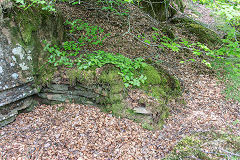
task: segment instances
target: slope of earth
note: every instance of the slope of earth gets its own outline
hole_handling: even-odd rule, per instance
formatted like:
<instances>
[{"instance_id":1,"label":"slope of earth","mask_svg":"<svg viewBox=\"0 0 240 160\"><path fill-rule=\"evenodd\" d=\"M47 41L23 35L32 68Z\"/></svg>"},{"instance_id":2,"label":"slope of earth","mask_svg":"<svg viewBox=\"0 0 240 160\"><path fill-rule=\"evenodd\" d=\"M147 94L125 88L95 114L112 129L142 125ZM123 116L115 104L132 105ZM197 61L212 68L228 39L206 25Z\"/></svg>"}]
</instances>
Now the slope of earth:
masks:
<instances>
[{"instance_id":1,"label":"slope of earth","mask_svg":"<svg viewBox=\"0 0 240 160\"><path fill-rule=\"evenodd\" d=\"M171 111L171 115L167 120L162 130L154 131L149 131L144 129L138 124L126 119L121 119L114 117L110 114L103 113L96 107L73 104L63 104L51 106L40 106L30 113L24 113L19 116L14 123L0 129L0 155L2 159L107 159L160 159L164 157L172 151L177 143L184 137L207 131L217 132L222 131L227 132L231 129L233 135L240 136L239 128L240 124L232 125L232 122L237 121L240 117L240 104L230 100L226 100L223 94L224 87L211 72L197 63L180 64L179 56L184 57L184 53L175 54L171 52L162 52L156 48L143 45L141 41L135 38L133 34L147 33L151 32L152 24L147 16L141 13L135 8L132 11L132 18L135 14L135 19L131 19L124 25L122 20L111 19L110 15L105 15L100 12L92 12L94 8L83 6L83 13L76 9L60 6L66 11L72 16L84 18L93 17L95 13L102 14L94 16L105 16L105 20L95 18L88 20L94 24L99 24L106 30L110 25L109 32L115 31L103 47L110 46L106 50L112 52L117 51L132 58L133 57L143 56L146 58L158 56L158 60L163 61L162 65L172 74L179 78L183 82L184 88L183 98L185 101L185 105L180 104L176 101L172 101L169 105ZM205 147L206 151L214 151L211 147Z\"/></svg>"},{"instance_id":2,"label":"slope of earth","mask_svg":"<svg viewBox=\"0 0 240 160\"><path fill-rule=\"evenodd\" d=\"M227 25L225 21L222 17L218 16L213 9L202 4L200 4L196 2L195 3L191 1L186 0L185 3L187 4L185 10L184 9L184 14L190 18L191 18L198 21L203 24L208 28L212 30L221 36L223 36L227 33L223 33L225 32L219 28L222 27L227 27Z\"/></svg>"}]
</instances>

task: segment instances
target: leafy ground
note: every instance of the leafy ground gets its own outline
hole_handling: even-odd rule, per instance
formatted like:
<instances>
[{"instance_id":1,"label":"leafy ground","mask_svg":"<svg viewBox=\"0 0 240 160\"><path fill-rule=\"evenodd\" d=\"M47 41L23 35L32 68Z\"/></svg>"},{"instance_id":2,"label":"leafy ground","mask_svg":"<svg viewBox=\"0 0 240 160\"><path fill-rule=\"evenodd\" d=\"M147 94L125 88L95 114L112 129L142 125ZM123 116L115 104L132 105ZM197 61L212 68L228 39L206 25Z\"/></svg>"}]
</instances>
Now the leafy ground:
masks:
<instances>
[{"instance_id":1,"label":"leafy ground","mask_svg":"<svg viewBox=\"0 0 240 160\"><path fill-rule=\"evenodd\" d=\"M118 52L132 58L141 56L145 58L155 58L170 73L180 79L183 84L184 91L181 99L177 100L172 100L168 105L171 111L171 115L167 120L161 131L151 131L144 129L138 124L129 120L116 118L109 114L102 112L96 107L73 104L63 104L51 106L47 106L43 105L38 107L31 113L24 113L17 117L15 122L5 127L0 129L0 155L2 159L109 159L163 159L161 158L176 159L239 159L240 138L240 114L239 103L233 100L227 100L224 95L225 85L219 81L215 73L202 65L199 61L180 64L181 59L188 57L185 52L176 53L168 50L163 51L145 44L132 36L143 33L146 35L151 34L153 26L158 26L153 23L149 17L142 13L135 7L131 5L131 19L124 21L120 18L105 14L101 10L93 12L90 6L83 6L80 10L77 6L73 7L66 7L66 5L60 5L67 19L79 17L102 27L107 31L111 33L112 37L106 41L102 47L111 52ZM175 30L175 35L183 36L179 30ZM175 29L173 25L167 27ZM129 32L129 26L131 26L131 32ZM99 17L104 16L105 19Z\"/></svg>"}]
</instances>

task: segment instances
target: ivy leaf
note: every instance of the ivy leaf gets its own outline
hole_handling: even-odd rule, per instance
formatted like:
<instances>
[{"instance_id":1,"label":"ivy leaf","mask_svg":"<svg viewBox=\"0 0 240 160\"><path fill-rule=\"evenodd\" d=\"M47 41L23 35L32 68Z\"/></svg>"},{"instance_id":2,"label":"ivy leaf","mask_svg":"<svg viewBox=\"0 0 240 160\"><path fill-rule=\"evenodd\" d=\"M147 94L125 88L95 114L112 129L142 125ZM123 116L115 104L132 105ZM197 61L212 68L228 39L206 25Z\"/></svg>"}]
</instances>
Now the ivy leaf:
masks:
<instances>
[{"instance_id":1,"label":"ivy leaf","mask_svg":"<svg viewBox=\"0 0 240 160\"><path fill-rule=\"evenodd\" d=\"M159 31L159 29L157 28L153 27L151 28L155 31Z\"/></svg>"},{"instance_id":2,"label":"ivy leaf","mask_svg":"<svg viewBox=\"0 0 240 160\"><path fill-rule=\"evenodd\" d=\"M148 40L144 40L145 43L150 44L152 43Z\"/></svg>"}]
</instances>

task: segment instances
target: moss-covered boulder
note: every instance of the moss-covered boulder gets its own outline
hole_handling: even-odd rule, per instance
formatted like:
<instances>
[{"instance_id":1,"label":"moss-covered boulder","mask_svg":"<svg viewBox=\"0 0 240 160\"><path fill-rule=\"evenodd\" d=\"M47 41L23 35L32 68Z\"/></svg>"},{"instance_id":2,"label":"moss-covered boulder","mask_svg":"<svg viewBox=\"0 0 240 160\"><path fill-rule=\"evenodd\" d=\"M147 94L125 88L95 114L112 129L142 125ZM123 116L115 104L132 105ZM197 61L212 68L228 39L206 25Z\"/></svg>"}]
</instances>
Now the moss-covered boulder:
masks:
<instances>
[{"instance_id":1,"label":"moss-covered boulder","mask_svg":"<svg viewBox=\"0 0 240 160\"><path fill-rule=\"evenodd\" d=\"M189 19L191 18L180 17L176 17L170 22L176 25L178 27L185 30L188 35L189 33L189 36L193 36L197 38L200 43L206 44L210 47L214 47L220 44L221 44L221 39L219 35L212 30L207 27L207 24L204 24L195 20Z\"/></svg>"}]
</instances>

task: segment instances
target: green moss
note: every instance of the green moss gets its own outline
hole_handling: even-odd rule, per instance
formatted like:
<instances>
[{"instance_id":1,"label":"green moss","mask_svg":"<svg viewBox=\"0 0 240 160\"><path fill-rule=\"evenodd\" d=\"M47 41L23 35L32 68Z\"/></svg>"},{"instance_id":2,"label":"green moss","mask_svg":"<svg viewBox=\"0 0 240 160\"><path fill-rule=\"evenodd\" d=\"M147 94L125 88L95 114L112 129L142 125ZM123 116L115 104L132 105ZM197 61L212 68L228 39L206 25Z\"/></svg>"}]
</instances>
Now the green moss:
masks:
<instances>
[{"instance_id":1,"label":"green moss","mask_svg":"<svg viewBox=\"0 0 240 160\"><path fill-rule=\"evenodd\" d=\"M150 124L145 122L145 123L142 124L142 127L145 129L150 130L150 131L154 129L154 127Z\"/></svg>"},{"instance_id":2,"label":"green moss","mask_svg":"<svg viewBox=\"0 0 240 160\"><path fill-rule=\"evenodd\" d=\"M123 99L123 94L111 94L110 93L109 98L110 103L114 103L121 102Z\"/></svg>"},{"instance_id":3,"label":"green moss","mask_svg":"<svg viewBox=\"0 0 240 160\"><path fill-rule=\"evenodd\" d=\"M85 70L81 71L81 77L78 78L79 81L85 83L83 82L88 83L92 83L96 82L96 72L93 70Z\"/></svg>"},{"instance_id":4,"label":"green moss","mask_svg":"<svg viewBox=\"0 0 240 160\"><path fill-rule=\"evenodd\" d=\"M70 69L72 70L68 70L66 73L70 83L70 85L74 86L76 83L77 79L80 79L81 71L82 70L76 69Z\"/></svg>"},{"instance_id":5,"label":"green moss","mask_svg":"<svg viewBox=\"0 0 240 160\"><path fill-rule=\"evenodd\" d=\"M158 86L153 86L151 89L152 95L157 98L160 99L162 97L167 97L167 95L166 91L162 88Z\"/></svg>"},{"instance_id":6,"label":"green moss","mask_svg":"<svg viewBox=\"0 0 240 160\"><path fill-rule=\"evenodd\" d=\"M193 36L197 38L199 42L206 44L210 47L216 47L216 45L222 44L221 39L218 34L217 34L213 31L212 30L205 27L205 25L200 22L196 22L195 20L189 18L183 17L185 18L176 18L171 21L171 22L176 24L175 26L182 29L184 27L188 34L189 33L191 34L188 36Z\"/></svg>"},{"instance_id":7,"label":"green moss","mask_svg":"<svg viewBox=\"0 0 240 160\"><path fill-rule=\"evenodd\" d=\"M88 85L97 83L96 78L96 73L95 71L90 69L91 70L79 70L77 67L76 69L72 69L67 71L67 76L71 85L75 85L77 81L83 84L84 84Z\"/></svg>"},{"instance_id":8,"label":"green moss","mask_svg":"<svg viewBox=\"0 0 240 160\"><path fill-rule=\"evenodd\" d=\"M114 67L111 68L108 68L104 70L101 74L99 78L99 81L103 83L107 83L111 85L115 84L119 84L119 81L121 84L122 80L122 77L117 73L120 72L119 69L118 69Z\"/></svg>"},{"instance_id":9,"label":"green moss","mask_svg":"<svg viewBox=\"0 0 240 160\"><path fill-rule=\"evenodd\" d=\"M191 33L196 34L198 38L201 43L206 43L210 45L210 46L214 46L218 44L220 44L221 41L217 34L203 26L198 24L190 24L185 27L191 32Z\"/></svg>"},{"instance_id":10,"label":"green moss","mask_svg":"<svg viewBox=\"0 0 240 160\"><path fill-rule=\"evenodd\" d=\"M109 103L113 103L120 102L124 99L125 96L124 93L123 93L126 88L125 87L121 76L118 73L119 71L120 70L114 67L109 68L107 67L101 74L99 77L99 79L100 83L104 83L109 84L109 96L108 94L109 99Z\"/></svg>"},{"instance_id":11,"label":"green moss","mask_svg":"<svg viewBox=\"0 0 240 160\"><path fill-rule=\"evenodd\" d=\"M16 23L17 23L19 28L18 28L21 34L21 37L25 44L31 44L32 42L32 33L38 30L41 26L42 14L47 14L40 9L36 8L31 8L31 9L24 11L23 11L19 9L15 9L15 14L13 15Z\"/></svg>"},{"instance_id":12,"label":"green moss","mask_svg":"<svg viewBox=\"0 0 240 160\"><path fill-rule=\"evenodd\" d=\"M143 69L143 73L147 78L147 79L144 85L155 85L162 84L162 85L166 84L167 81L165 77L163 76L165 75L160 74L162 73L157 70L157 69L150 65L148 65Z\"/></svg>"},{"instance_id":13,"label":"green moss","mask_svg":"<svg viewBox=\"0 0 240 160\"><path fill-rule=\"evenodd\" d=\"M183 159L187 157L195 157L199 159L207 160L214 159L226 159L230 156L227 153L222 151L225 150L237 155L238 154L240 153L240 137L230 133L228 129L227 132L223 131L219 132L213 131L200 132L194 133L190 136L188 136L184 137L181 141L180 140L173 150L171 154L170 154L164 159L177 159ZM213 154L206 154L206 146L207 148L209 153L215 153ZM231 158L235 159L239 159L239 156L237 157L232 156Z\"/></svg>"},{"instance_id":14,"label":"green moss","mask_svg":"<svg viewBox=\"0 0 240 160\"><path fill-rule=\"evenodd\" d=\"M112 85L111 88L111 92L112 94L119 93L123 91L124 91L125 87L123 81L119 81L119 83L117 84Z\"/></svg>"},{"instance_id":15,"label":"green moss","mask_svg":"<svg viewBox=\"0 0 240 160\"><path fill-rule=\"evenodd\" d=\"M45 62L45 64L38 68L34 72L35 75L33 76L37 77L35 79L35 84L40 86L44 86L50 84L53 78L54 74L54 73L56 70L57 69L53 66L49 64L46 64Z\"/></svg>"},{"instance_id":16,"label":"green moss","mask_svg":"<svg viewBox=\"0 0 240 160\"><path fill-rule=\"evenodd\" d=\"M122 117L124 115L122 114L124 109L125 109L125 105L121 103L114 103L116 104L109 105L107 108L107 110L112 112L112 114L116 115L114 116L118 116Z\"/></svg>"},{"instance_id":17,"label":"green moss","mask_svg":"<svg viewBox=\"0 0 240 160\"><path fill-rule=\"evenodd\" d=\"M184 159L185 157L189 157L193 156L197 158L206 160L210 160L210 159L205 153L198 149L199 147L202 143L202 141L201 141L195 137L191 136L188 136L184 138L179 142L178 143L171 154L166 158L163 159L167 160Z\"/></svg>"}]
</instances>

